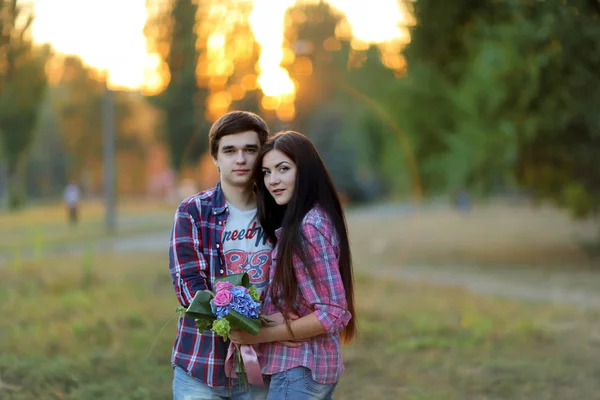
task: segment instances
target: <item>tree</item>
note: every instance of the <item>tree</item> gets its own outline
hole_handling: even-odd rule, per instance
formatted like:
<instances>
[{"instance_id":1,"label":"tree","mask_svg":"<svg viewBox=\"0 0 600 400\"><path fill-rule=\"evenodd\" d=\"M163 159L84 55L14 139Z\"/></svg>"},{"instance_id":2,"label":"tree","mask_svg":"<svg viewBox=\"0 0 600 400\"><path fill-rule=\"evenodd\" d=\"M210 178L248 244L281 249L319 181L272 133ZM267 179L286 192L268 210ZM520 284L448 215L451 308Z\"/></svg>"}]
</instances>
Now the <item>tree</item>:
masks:
<instances>
[{"instance_id":1,"label":"tree","mask_svg":"<svg viewBox=\"0 0 600 400\"><path fill-rule=\"evenodd\" d=\"M103 149L102 110L106 87L105 81L106 77L92 68L85 65L82 60L74 56L67 56L62 63L62 75L56 87L51 89L49 98L55 113L56 124L68 153L67 162L67 179L82 181L85 190L98 192L103 184ZM138 175L145 156L146 147L149 141L147 133L149 129L146 122L154 121L154 116L143 97L137 93L114 91L117 164L128 164L129 174L119 175L119 189L128 186L130 191L132 184L124 185L125 180L134 181L138 185L143 185L143 180L138 176L134 178L134 173Z\"/></svg>"},{"instance_id":2,"label":"tree","mask_svg":"<svg viewBox=\"0 0 600 400\"><path fill-rule=\"evenodd\" d=\"M600 197L597 184L600 174L595 161L600 155L600 120L597 110L600 105L600 40L600 14L598 2L549 0L542 2L508 0L491 3L479 0L465 0L444 4L430 0L421 0L413 4L418 24L413 31L411 43L405 52L408 62L408 75L396 84L391 98L398 105L399 123L413 140L416 146L421 174L430 193L444 192L466 186L482 194L491 193L497 186L526 188L540 199L549 199L570 209L576 217L597 213Z\"/></svg>"},{"instance_id":3,"label":"tree","mask_svg":"<svg viewBox=\"0 0 600 400\"><path fill-rule=\"evenodd\" d=\"M17 0L0 0L0 138L5 159L7 164L8 176L9 207L14 209L23 205L25 200L23 169L26 155L33 140L39 107L47 87L47 79L45 73L45 66L50 54L49 47L38 48L34 47L30 35L30 28L34 17L31 8L26 8L18 4Z\"/></svg>"},{"instance_id":4,"label":"tree","mask_svg":"<svg viewBox=\"0 0 600 400\"><path fill-rule=\"evenodd\" d=\"M158 53L168 70L169 81L165 91L151 98L153 104L159 107L165 114L165 130L163 138L170 152L172 168L179 172L186 164L199 159L206 149L207 145L206 135L199 135L200 131L206 127L205 116L205 100L208 90L199 87L196 72L199 56L197 48L198 36L196 32L196 18L198 11L197 2L192 0L174 0L154 5L153 14L147 23L145 31L152 50Z\"/></svg>"}]
</instances>

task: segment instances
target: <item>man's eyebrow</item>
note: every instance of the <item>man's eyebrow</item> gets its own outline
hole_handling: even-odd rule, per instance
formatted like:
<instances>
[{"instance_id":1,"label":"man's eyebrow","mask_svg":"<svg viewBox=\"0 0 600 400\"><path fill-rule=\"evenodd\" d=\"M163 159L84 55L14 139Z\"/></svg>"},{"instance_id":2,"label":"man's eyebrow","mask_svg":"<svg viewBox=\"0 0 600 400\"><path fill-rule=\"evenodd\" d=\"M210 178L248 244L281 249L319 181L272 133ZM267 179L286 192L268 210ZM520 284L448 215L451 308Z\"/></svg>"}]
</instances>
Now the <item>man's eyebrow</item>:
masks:
<instances>
[{"instance_id":1,"label":"man's eyebrow","mask_svg":"<svg viewBox=\"0 0 600 400\"><path fill-rule=\"evenodd\" d=\"M254 144L246 144L240 147L248 149L258 149L259 147L258 145ZM227 150L234 149L237 147L233 145L227 145L222 147L222 150Z\"/></svg>"}]
</instances>

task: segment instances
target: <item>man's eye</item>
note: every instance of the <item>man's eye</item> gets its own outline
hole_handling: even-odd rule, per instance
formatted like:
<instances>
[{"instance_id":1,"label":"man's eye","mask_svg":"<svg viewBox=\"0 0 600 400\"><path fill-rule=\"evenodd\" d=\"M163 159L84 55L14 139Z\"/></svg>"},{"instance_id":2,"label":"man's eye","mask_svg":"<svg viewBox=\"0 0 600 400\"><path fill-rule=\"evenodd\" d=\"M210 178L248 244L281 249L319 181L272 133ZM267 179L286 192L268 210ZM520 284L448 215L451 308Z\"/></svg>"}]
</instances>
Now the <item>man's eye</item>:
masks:
<instances>
[{"instance_id":1,"label":"man's eye","mask_svg":"<svg viewBox=\"0 0 600 400\"><path fill-rule=\"evenodd\" d=\"M257 150L255 149L247 149L246 151L249 153L256 153Z\"/></svg>"}]
</instances>

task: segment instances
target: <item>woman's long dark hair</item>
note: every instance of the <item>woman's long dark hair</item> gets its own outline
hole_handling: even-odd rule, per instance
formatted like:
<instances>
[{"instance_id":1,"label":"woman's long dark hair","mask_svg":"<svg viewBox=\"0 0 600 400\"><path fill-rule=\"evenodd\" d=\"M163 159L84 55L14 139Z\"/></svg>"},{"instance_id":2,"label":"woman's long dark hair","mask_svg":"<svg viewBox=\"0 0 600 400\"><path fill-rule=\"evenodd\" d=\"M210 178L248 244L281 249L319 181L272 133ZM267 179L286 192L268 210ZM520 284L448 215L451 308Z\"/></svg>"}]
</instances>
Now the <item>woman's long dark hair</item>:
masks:
<instances>
[{"instance_id":1,"label":"woman's long dark hair","mask_svg":"<svg viewBox=\"0 0 600 400\"><path fill-rule=\"evenodd\" d=\"M266 235L276 244L275 230L281 226L282 230L278 245L277 266L272 283L269 289L275 307L285 315L285 310L294 311L297 296L298 284L293 265L294 254L306 263L306 250L307 243L301 232L301 224L306 214L317 205L326 213L335 228L340 245L339 268L344 287L348 309L353 316L341 334L343 342L350 342L356 333L356 318L354 304L352 262L346 222L340 200L332 180L318 152L310 140L302 134L292 131L286 131L273 136L261 149L254 168L254 175L257 191L257 211L259 220ZM278 205L265 186L262 164L265 154L273 150L277 150L283 153L296 164L296 177L294 191L288 204L284 206ZM311 267L307 264L307 270L311 273Z\"/></svg>"}]
</instances>

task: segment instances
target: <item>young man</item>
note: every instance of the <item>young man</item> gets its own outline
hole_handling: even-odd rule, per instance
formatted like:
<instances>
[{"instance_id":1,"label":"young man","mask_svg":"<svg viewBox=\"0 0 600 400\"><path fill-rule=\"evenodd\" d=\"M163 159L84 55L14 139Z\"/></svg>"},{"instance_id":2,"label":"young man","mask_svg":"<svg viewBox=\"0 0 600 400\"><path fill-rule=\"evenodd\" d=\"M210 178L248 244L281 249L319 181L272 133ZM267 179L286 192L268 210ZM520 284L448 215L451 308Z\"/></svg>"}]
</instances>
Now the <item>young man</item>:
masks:
<instances>
[{"instance_id":1,"label":"young man","mask_svg":"<svg viewBox=\"0 0 600 400\"><path fill-rule=\"evenodd\" d=\"M212 189L201 192L183 201L177 209L173 226L169 254L170 273L177 297L182 306L188 307L197 291L207 289L212 290L215 278L232 273L248 272L252 283L259 288L267 286L272 248L256 219L256 202L253 190L252 171L258 153L268 136L268 129L265 122L252 112L234 111L224 115L212 125L209 134L209 145L212 156L220 174L220 182ZM231 384L223 369L228 345L220 337L207 330L200 335L192 318L180 318L172 355L172 364L174 368L173 392L174 400L203 399L266 399L267 387L252 386L248 391L242 391L236 381Z\"/></svg>"}]
</instances>

